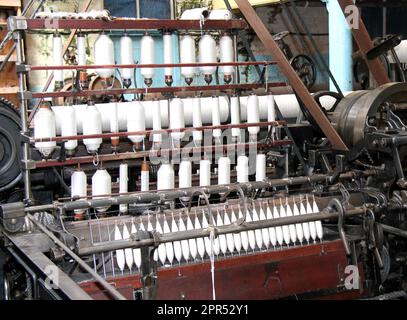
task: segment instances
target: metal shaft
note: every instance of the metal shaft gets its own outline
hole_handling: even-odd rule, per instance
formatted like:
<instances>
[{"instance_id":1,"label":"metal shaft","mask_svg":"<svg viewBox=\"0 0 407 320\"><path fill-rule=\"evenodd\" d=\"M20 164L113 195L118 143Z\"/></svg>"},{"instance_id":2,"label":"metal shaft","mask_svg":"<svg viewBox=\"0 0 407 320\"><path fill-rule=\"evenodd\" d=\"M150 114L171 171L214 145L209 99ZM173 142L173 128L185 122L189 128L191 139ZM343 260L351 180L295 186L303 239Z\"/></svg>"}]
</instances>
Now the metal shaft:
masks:
<instances>
[{"instance_id":1,"label":"metal shaft","mask_svg":"<svg viewBox=\"0 0 407 320\"><path fill-rule=\"evenodd\" d=\"M18 72L18 81L20 100L20 114L21 122L22 134L26 135L28 133L29 127L28 129L27 112L28 107L27 100L22 96L27 90L26 76L24 72ZM30 144L24 140L23 145L23 168L24 190L25 199L28 200L32 198L31 183L30 171L28 167L29 161L31 159L30 154ZM23 40L21 31L15 31L14 36L16 46L17 60L17 64L24 64L25 62L23 43Z\"/></svg>"}]
</instances>

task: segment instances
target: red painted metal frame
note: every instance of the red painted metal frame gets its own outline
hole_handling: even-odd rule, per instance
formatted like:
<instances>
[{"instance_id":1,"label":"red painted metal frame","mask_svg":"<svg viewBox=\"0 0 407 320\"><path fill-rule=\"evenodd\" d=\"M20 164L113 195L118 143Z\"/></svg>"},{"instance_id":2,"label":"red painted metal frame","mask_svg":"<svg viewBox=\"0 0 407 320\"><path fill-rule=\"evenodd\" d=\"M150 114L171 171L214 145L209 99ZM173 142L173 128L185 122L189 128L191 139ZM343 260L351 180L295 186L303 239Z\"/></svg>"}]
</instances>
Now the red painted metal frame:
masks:
<instances>
[{"instance_id":1,"label":"red painted metal frame","mask_svg":"<svg viewBox=\"0 0 407 320\"><path fill-rule=\"evenodd\" d=\"M163 63L159 64L126 64L104 65L75 65L53 66L29 66L30 71L55 70L71 70L88 69L111 68L136 68L134 69L143 68L165 68L169 67L173 68L184 67L190 67L213 66L248 66L263 65L267 66L277 64L273 61L241 61L239 62L227 62L205 63L183 63L167 64Z\"/></svg>"},{"instance_id":2,"label":"red painted metal frame","mask_svg":"<svg viewBox=\"0 0 407 320\"><path fill-rule=\"evenodd\" d=\"M42 92L32 93L32 98L42 99L49 97L53 98L60 97L92 96L95 95L119 95L128 93L128 94L163 93L188 92L193 91L199 92L200 91L213 91L236 90L250 90L268 87L282 87L287 86L287 83L281 82L274 82L276 83L260 84L262 83L242 84L217 85L178 87L159 87L143 88L121 89L93 90L85 90L78 92L65 91L53 92Z\"/></svg>"},{"instance_id":3,"label":"red painted metal frame","mask_svg":"<svg viewBox=\"0 0 407 320\"><path fill-rule=\"evenodd\" d=\"M159 156L162 154L177 153L181 152L183 154L202 152L213 152L219 150L238 150L242 148L248 149L251 143L245 143L243 144L213 145L205 147L190 147L166 149L142 151L107 154L99 154L98 157L99 161L103 162L112 161L119 161L145 158L151 155ZM64 161L52 160L35 161L35 165L36 169L60 166L67 166L81 164L87 164L92 163L96 158L92 156L85 156L81 157L68 158ZM275 147L292 144L292 140L276 140L269 143L268 142L267 147ZM261 149L266 146L264 143L260 143L256 146Z\"/></svg>"},{"instance_id":4,"label":"red painted metal frame","mask_svg":"<svg viewBox=\"0 0 407 320\"><path fill-rule=\"evenodd\" d=\"M215 282L217 299L276 299L304 293L318 292L341 287L345 278L344 270L348 263L342 242L338 240L323 243L266 252L223 258L215 261ZM212 289L210 267L209 261L158 269L158 286L157 299L183 299L199 300L203 299L208 300L212 299ZM132 289L137 289L141 287L139 275L123 276L108 279L109 283L113 283L118 290L127 294L127 298L132 299ZM105 299L109 298L96 282L84 282L79 285L89 294L98 299ZM341 294L346 298L357 298L367 294L365 290L359 291L347 291ZM364 274L362 269L359 265L359 272L363 279Z\"/></svg>"},{"instance_id":5,"label":"red painted metal frame","mask_svg":"<svg viewBox=\"0 0 407 320\"><path fill-rule=\"evenodd\" d=\"M87 30L91 29L106 30L179 30L219 30L242 29L247 28L247 23L243 20L239 19L227 20L206 20L202 25L199 20L179 20L157 19L118 19L110 20L64 19L51 19L26 19L28 29L54 29L76 29Z\"/></svg>"},{"instance_id":6,"label":"red painted metal frame","mask_svg":"<svg viewBox=\"0 0 407 320\"><path fill-rule=\"evenodd\" d=\"M48 142L53 141L60 142L70 140L77 140L97 138L126 137L136 135L145 135L162 134L176 132L184 132L203 131L210 132L215 129L221 129L223 130L233 128L263 127L268 126L282 126L288 123L285 121L273 121L269 122L248 123L236 124L214 125L207 126L195 127L190 127L175 129L148 130L141 131L127 132L106 133L98 134L82 135L68 136L63 136L48 138L40 138L34 139L33 137L30 141L31 143L40 142Z\"/></svg>"}]
</instances>

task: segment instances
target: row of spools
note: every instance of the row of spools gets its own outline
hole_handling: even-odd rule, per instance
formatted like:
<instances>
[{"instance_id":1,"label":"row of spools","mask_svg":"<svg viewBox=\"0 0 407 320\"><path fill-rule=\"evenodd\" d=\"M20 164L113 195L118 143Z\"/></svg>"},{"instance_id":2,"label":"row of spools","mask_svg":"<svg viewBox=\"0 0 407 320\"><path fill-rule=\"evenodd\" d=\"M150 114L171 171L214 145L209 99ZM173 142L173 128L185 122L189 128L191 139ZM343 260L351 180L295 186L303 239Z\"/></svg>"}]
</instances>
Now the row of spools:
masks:
<instances>
[{"instance_id":1,"label":"row of spools","mask_svg":"<svg viewBox=\"0 0 407 320\"><path fill-rule=\"evenodd\" d=\"M112 193L112 178L106 169L97 169L92 178L91 192L93 198L108 196ZM157 190L166 190L175 188L175 173L173 164L169 163L162 163L157 173ZM71 197L75 199L87 196L87 177L84 171L78 170L71 175ZM191 160L182 160L178 167L178 188L187 188L192 186L192 172L193 166ZM231 162L229 157L223 156L218 159L217 174L219 185L227 184L231 184ZM245 155L241 155L237 157L237 164L235 167L237 175L236 183L243 183L249 181L249 158ZM210 186L212 177L211 161L208 159L202 159L199 163L199 186ZM255 177L256 181L263 181L266 177L266 154L257 154L255 158ZM121 163L119 169L119 193L128 193L128 163ZM149 166L147 162L143 162L141 166L140 185L140 191L150 191L149 170ZM110 207L100 207L95 209L99 212L106 212ZM127 205L120 205L120 212L127 212ZM79 209L77 213L82 213Z\"/></svg>"},{"instance_id":2,"label":"row of spools","mask_svg":"<svg viewBox=\"0 0 407 320\"><path fill-rule=\"evenodd\" d=\"M48 105L44 104L39 108L34 117L34 139L56 138L56 118L54 112ZM127 104L126 115L126 132L138 132L146 130L146 112L140 101L135 100ZM79 115L82 119L82 131L84 135L97 135L103 133L101 113L94 103L89 102L85 111ZM67 137L78 136L78 116L73 106L63 106L63 118L60 122L61 137ZM177 130L185 128L185 113L183 99L175 98L169 101L169 129ZM247 98L247 123L260 123L259 100L257 95L253 94ZM202 126L201 98L195 96L192 100L192 124L194 128ZM241 124L239 97L234 95L230 100L230 124L235 125ZM151 105L152 111L152 130L162 130L162 119L159 100L154 100ZM50 158L56 147L56 141L36 141L35 146L44 158ZM211 102L211 118L213 126L221 125L222 116L218 97L212 97ZM97 154L103 141L101 137L86 138L82 140L89 154ZM120 132L117 108L117 103L110 106L116 110L110 113L110 133ZM267 96L268 121L275 121L274 96ZM68 155L74 155L78 145L78 140L71 139L63 143ZM128 135L128 138L137 149L139 149L147 134ZM193 130L192 137L195 145L201 145L203 138L203 131ZM251 141L256 140L261 127L253 126L247 128ZM184 138L186 132L176 131L170 133L171 140L178 142ZM215 140L222 140L223 131L219 129L212 129L212 135ZM242 129L231 128L231 136L237 140L241 137ZM162 139L162 133L154 133L151 138L154 143L160 143ZM120 139L116 138L114 143L118 144Z\"/></svg>"},{"instance_id":3,"label":"row of spools","mask_svg":"<svg viewBox=\"0 0 407 320\"><path fill-rule=\"evenodd\" d=\"M224 33L219 40L219 54L217 52L217 45L215 39L209 34L204 34L199 42L198 62L196 58L195 39L189 35L182 36L180 40L180 63L217 63L218 55L220 62L225 63L235 62L235 54L233 41L228 33ZM94 61L95 65L115 65L116 61L113 41L107 34L101 33L96 40L94 44ZM155 64L155 40L147 33L141 38L140 45L140 60L138 63L142 65L151 64ZM126 32L120 39L120 64L126 65L134 64L133 40ZM163 32L163 60L164 64L174 64L172 34L169 32ZM61 35L55 34L53 38L53 65L58 66L63 66L62 52L63 48ZM77 57L78 65L86 65L86 39L84 34L79 33L77 37ZM187 84L191 84L197 73L197 67L189 66L191 67L181 67L181 74L184 78ZM122 68L120 71L124 86L129 87L134 76L134 68ZM211 82L216 71L216 66L202 66L198 68L204 76L205 81L209 84ZM145 67L147 68L140 68L140 73L143 77L146 85L151 86L155 72L155 68ZM230 83L233 77L235 66L220 66L220 70L223 74L225 83ZM106 79L115 75L115 68L101 68L95 71L102 78ZM165 81L167 85L171 85L173 81L173 67L164 68ZM54 80L59 84L64 81L64 75L63 70L54 70Z\"/></svg>"}]
</instances>

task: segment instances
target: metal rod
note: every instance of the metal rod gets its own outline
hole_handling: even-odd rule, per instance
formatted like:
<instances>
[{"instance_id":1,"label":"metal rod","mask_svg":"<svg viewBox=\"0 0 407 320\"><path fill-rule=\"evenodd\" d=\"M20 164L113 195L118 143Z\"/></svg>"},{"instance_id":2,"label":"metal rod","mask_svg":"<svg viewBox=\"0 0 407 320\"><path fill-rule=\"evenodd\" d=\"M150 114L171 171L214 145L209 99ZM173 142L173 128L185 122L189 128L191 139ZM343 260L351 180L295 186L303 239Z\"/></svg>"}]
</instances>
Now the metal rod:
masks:
<instances>
[{"instance_id":1,"label":"metal rod","mask_svg":"<svg viewBox=\"0 0 407 320\"><path fill-rule=\"evenodd\" d=\"M237 184L246 193L251 190L307 184L330 182L332 175L316 174L310 176L293 177L278 179L268 179L264 181L256 181L244 183L237 183L222 185L215 185L203 187L195 187L182 189L145 192L137 191L129 195L102 199L85 200L62 202L56 201L51 204L35 206L29 206L24 209L27 213L40 211L53 210L60 208L65 210L86 209L120 204L139 203L144 203L156 201L163 201L172 200L183 196L184 197L194 194L198 190L211 194L226 193L232 189L236 189ZM351 171L343 173L338 177L340 181L355 179L355 173ZM360 176L369 177L377 174L376 170L367 170L357 174Z\"/></svg>"},{"instance_id":2,"label":"metal rod","mask_svg":"<svg viewBox=\"0 0 407 320\"><path fill-rule=\"evenodd\" d=\"M382 227L384 232L393 234L394 235L405 238L407 238L407 231L387 225L381 224Z\"/></svg>"},{"instance_id":3,"label":"metal rod","mask_svg":"<svg viewBox=\"0 0 407 320\"><path fill-rule=\"evenodd\" d=\"M202 152L214 152L218 150L240 150L243 148L247 149L254 144L250 143L242 143L240 144L214 145L207 146L191 147L177 148L142 151L106 154L98 154L98 158L100 162L115 161L121 161L125 160L146 158L152 155L157 156L170 154L170 152L187 154L191 153L196 154ZM63 161L49 159L46 161L36 161L35 166L36 169L43 168L47 168L57 166L65 166L90 163L93 163L95 159L94 156L85 156L81 157L68 158ZM277 140L268 142L266 147L277 147L291 144L292 140ZM261 149L266 146L264 143L258 143L256 148Z\"/></svg>"},{"instance_id":4,"label":"metal rod","mask_svg":"<svg viewBox=\"0 0 407 320\"><path fill-rule=\"evenodd\" d=\"M27 215L33 224L34 224L44 233L53 240L53 242L61 248L70 256L84 269L98 282L115 298L118 300L128 300L120 293L102 277L98 274L86 263L68 247L62 242L51 232L44 226L40 223L30 214Z\"/></svg>"},{"instance_id":5,"label":"metal rod","mask_svg":"<svg viewBox=\"0 0 407 320\"><path fill-rule=\"evenodd\" d=\"M23 166L22 166L24 185L24 194L26 201L32 198L31 182L30 171L28 164L31 158L30 153L30 146L28 142L24 141L22 148L22 158ZM21 31L17 31L14 33L15 45L16 43L17 64L25 64L25 59L23 45L23 40ZM20 99L20 114L22 133L26 135L29 131L27 117L27 111L28 107L27 100L23 99ZM27 88L26 77L25 73L21 72L18 72L18 81L19 93L21 94L26 91Z\"/></svg>"},{"instance_id":6,"label":"metal rod","mask_svg":"<svg viewBox=\"0 0 407 320\"><path fill-rule=\"evenodd\" d=\"M115 197L109 197L97 199L62 202L55 201L54 203L40 207L44 210L53 210L61 207L65 210L85 209L131 203L148 203L158 201L168 201L183 197L190 196L196 192L196 190L200 190L209 194L213 194L226 193L232 188L236 189L236 185L239 185L245 193L250 190L271 188L272 187L280 187L294 185L309 184L320 182L328 182L330 178L330 175L318 174L310 176L296 177L258 181L236 184L236 183L224 185L215 185L203 187L196 187L181 189L177 189L146 192L136 192L132 194ZM33 212L37 211L36 206L24 208L26 212Z\"/></svg>"},{"instance_id":7,"label":"metal rod","mask_svg":"<svg viewBox=\"0 0 407 320\"><path fill-rule=\"evenodd\" d=\"M116 132L112 133L92 134L86 135L64 136L44 138L31 138L30 141L31 143L40 142L48 142L53 141L60 142L70 140L77 140L97 138L125 137L136 135L147 135L162 134L176 132L184 132L205 131L210 132L215 129L219 129L242 128L256 127L275 126L282 126L288 123L285 121L272 121L270 122L244 123L240 124L230 124L207 126L195 127L191 127L172 129L151 130L147 130L130 132Z\"/></svg>"},{"instance_id":8,"label":"metal rod","mask_svg":"<svg viewBox=\"0 0 407 320\"><path fill-rule=\"evenodd\" d=\"M134 239L100 243L96 244L91 247L83 247L78 250L79 255L83 256L103 252L129 248L139 248L147 246L155 246L159 244L170 242L210 236L213 228L208 228L206 229L198 229L179 232L174 232L163 234L155 234L154 239L138 240ZM227 226L215 227L214 226L216 235L220 235L230 233L239 233L239 232L266 228L275 227L321 220L330 220L338 218L338 212L330 212L327 208L318 213L306 215L293 216L281 218L257 221L249 222L245 222L242 224L232 224ZM365 213L368 207L373 207L373 204L366 204L366 205L352 209L347 210L344 214L345 217L350 217L360 215Z\"/></svg>"},{"instance_id":9,"label":"metal rod","mask_svg":"<svg viewBox=\"0 0 407 320\"><path fill-rule=\"evenodd\" d=\"M48 19L38 19L27 19L27 28L32 30L37 29L64 29L101 30L160 30L164 29L169 30L223 30L244 29L247 27L247 23L243 19L219 20L206 20L203 24L198 20L184 20L162 19L124 19L116 18L112 20L90 19L54 19L55 23L51 26L47 23Z\"/></svg>"},{"instance_id":10,"label":"metal rod","mask_svg":"<svg viewBox=\"0 0 407 320\"><path fill-rule=\"evenodd\" d=\"M213 66L230 66L265 65L273 65L277 63L274 61L241 61L239 62L226 62L204 63L179 63L167 64L163 63L157 64L125 64L103 65L75 65L53 66L47 66L43 65L39 66L28 66L30 71L49 70L70 70L89 69L112 68L164 68L169 67L173 68L182 67L190 67Z\"/></svg>"},{"instance_id":11,"label":"metal rod","mask_svg":"<svg viewBox=\"0 0 407 320\"><path fill-rule=\"evenodd\" d=\"M36 98L41 99L49 97L71 97L82 96L105 95L119 95L127 93L130 94L159 93L164 93L194 91L212 91L235 90L251 90L261 88L266 86L271 87L284 87L288 85L283 82L273 82L275 83L261 84L257 83L249 84L239 84L217 85L198 86L180 87L162 87L142 88L120 89L94 90L85 90L77 92L68 91L50 92L44 92L32 93L32 98ZM30 115L31 120L36 109L34 109Z\"/></svg>"}]
</instances>

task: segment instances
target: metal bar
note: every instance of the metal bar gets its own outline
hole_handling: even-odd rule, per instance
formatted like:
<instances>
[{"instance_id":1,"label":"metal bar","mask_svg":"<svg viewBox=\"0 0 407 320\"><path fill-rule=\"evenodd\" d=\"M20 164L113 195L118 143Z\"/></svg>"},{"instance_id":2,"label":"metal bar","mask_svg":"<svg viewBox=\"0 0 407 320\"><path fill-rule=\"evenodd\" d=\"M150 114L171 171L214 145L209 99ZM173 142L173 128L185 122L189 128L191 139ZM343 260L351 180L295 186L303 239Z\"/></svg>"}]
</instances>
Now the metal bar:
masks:
<instances>
[{"instance_id":1,"label":"metal bar","mask_svg":"<svg viewBox=\"0 0 407 320\"><path fill-rule=\"evenodd\" d=\"M53 66L29 66L29 71L48 70L69 70L88 69L111 68L136 68L134 69L143 68L164 68L169 67L173 68L182 67L190 67L213 66L230 66L265 65L272 65L277 63L273 61L241 61L239 62L226 62L204 63L183 63L167 64L163 63L159 64L128 64L120 65L122 64L108 65L75 65Z\"/></svg>"},{"instance_id":2,"label":"metal bar","mask_svg":"<svg viewBox=\"0 0 407 320\"><path fill-rule=\"evenodd\" d=\"M199 152L212 152L220 150L239 150L239 148L243 148L248 149L251 145L249 142L244 144L215 145L204 147L188 147L181 149L178 148L155 150L120 153L104 154L99 154L98 157L99 161L103 162L112 161L119 161L145 158L151 155L158 156L168 154L171 152L178 153L182 152L186 154L191 152L195 154ZM36 169L43 168L47 168L57 166L65 166L81 164L93 163L95 157L91 156L85 156L83 157L78 157L66 159L65 161L52 160L42 161L38 161L34 164ZM268 147L272 146L275 147L292 144L292 141L288 140L277 140L267 144ZM266 144L257 144L257 148L263 148Z\"/></svg>"},{"instance_id":3,"label":"metal bar","mask_svg":"<svg viewBox=\"0 0 407 320\"><path fill-rule=\"evenodd\" d=\"M368 66L378 85L382 85L390 82L389 78L384 67L379 58L374 59L370 60L366 58L366 53L374 47L373 43L368 32L364 23L359 14L359 24L358 28L355 28L350 25L354 38L359 48L363 54L363 56ZM346 8L350 6L354 6L354 0L338 0L339 3L345 15Z\"/></svg>"},{"instance_id":4,"label":"metal bar","mask_svg":"<svg viewBox=\"0 0 407 320\"><path fill-rule=\"evenodd\" d=\"M394 235L404 238L407 238L407 231L387 225L383 224L381 224L382 227L384 232L393 234Z\"/></svg>"},{"instance_id":5,"label":"metal bar","mask_svg":"<svg viewBox=\"0 0 407 320\"><path fill-rule=\"evenodd\" d=\"M47 19L26 19L28 29L80 29L85 30L89 29L104 30L158 30L164 29L171 30L219 30L242 29L246 28L247 26L246 22L241 19L223 20L205 20L205 22L201 24L200 20L183 20L161 19L122 19L116 18L112 20L88 19L53 19L53 23L51 27Z\"/></svg>"},{"instance_id":6,"label":"metal bar","mask_svg":"<svg viewBox=\"0 0 407 320\"><path fill-rule=\"evenodd\" d=\"M28 163L31 157L30 154L30 146L28 142L22 142L22 161L23 165L22 172L23 170L24 190L24 196L26 200L32 199L31 181L30 170L28 167ZM27 117L28 105L26 100L20 98L20 105L19 103L20 111L21 127L23 135L29 132ZM22 32L17 30L14 35L16 46L17 59L17 63L21 64L25 63L25 58L24 54ZM17 74L18 78L18 84L20 93L26 91L27 87L26 76L22 71Z\"/></svg>"},{"instance_id":7,"label":"metal bar","mask_svg":"<svg viewBox=\"0 0 407 320\"><path fill-rule=\"evenodd\" d=\"M44 226L40 223L29 213L27 216L33 224L37 227L44 233L53 240L53 242L61 248L70 256L100 284L106 290L117 300L128 300L120 293L102 277L98 274L86 263L77 255L71 250L62 242L51 232Z\"/></svg>"},{"instance_id":8,"label":"metal bar","mask_svg":"<svg viewBox=\"0 0 407 320\"><path fill-rule=\"evenodd\" d=\"M35 98L41 99L49 97L71 97L82 96L105 95L119 95L127 93L134 94L157 93L159 93L201 91L244 90L251 90L261 88L266 86L266 84L252 83L254 84L239 84L217 85L198 86L180 87L164 87L142 88L120 89L94 90L85 90L77 92L68 91L50 92L44 92L32 93L32 97ZM267 87L283 87L288 85L283 82L267 83ZM33 117L34 109L30 116L31 120Z\"/></svg>"},{"instance_id":9,"label":"metal bar","mask_svg":"<svg viewBox=\"0 0 407 320\"><path fill-rule=\"evenodd\" d=\"M270 122L244 123L238 124L213 125L197 127L191 127L172 129L150 130L127 132L101 133L103 134L78 135L72 136L65 136L46 138L32 138L29 140L33 143L38 142L48 142L53 141L60 142L70 140L77 140L97 138L125 137L136 135L146 135L161 134L168 133L177 132L210 131L217 129L244 128L252 127L279 126L285 125L288 123L285 121L272 121Z\"/></svg>"},{"instance_id":10,"label":"metal bar","mask_svg":"<svg viewBox=\"0 0 407 320\"><path fill-rule=\"evenodd\" d=\"M133 239L127 240L119 240L111 242L104 242L96 244L91 247L83 247L78 250L79 255L88 255L103 252L129 248L139 248L147 246L155 246L164 243L191 239L210 236L212 231L211 227L206 229L199 229L161 234L156 233L154 239L137 240ZM338 218L338 212L329 212L327 208L318 213L312 214L295 216L251 222L245 222L240 225L236 223L226 226L214 227L216 236L229 233L239 233L239 232L266 228L290 225L292 224L303 223L321 220L330 220ZM360 215L365 213L368 207L373 207L372 203L352 209L347 210L344 214L345 217L350 217Z\"/></svg>"},{"instance_id":11,"label":"metal bar","mask_svg":"<svg viewBox=\"0 0 407 320\"><path fill-rule=\"evenodd\" d=\"M75 35L78 29L75 26L75 29L71 30L71 32L68 38L64 44L64 46L62 52L62 57L64 56L74 38ZM42 99L37 102L37 103L33 109L30 115L29 116L28 121L30 124L38 108L42 101ZM52 72L48 78L43 88L43 92L47 91L49 87L52 82L54 76ZM87 0L87 1L80 10L82 12L86 12L89 8L92 2L92 0Z\"/></svg>"},{"instance_id":12,"label":"metal bar","mask_svg":"<svg viewBox=\"0 0 407 320\"><path fill-rule=\"evenodd\" d=\"M145 192L137 191L128 195L112 198L62 202L56 201L51 204L25 207L24 211L27 213L48 210L57 210L59 207L65 210L86 209L120 204L137 203L148 203L154 201L163 201L172 200L184 196L190 196L197 193L198 190L211 194L225 193L236 189L237 185L245 192L251 191L257 189L263 189L275 187L279 187L308 184L329 182L332 175L320 174L315 174L310 176L293 177L278 179L270 179L263 181L256 181L244 183L236 183L224 185L214 185L203 187L195 187L182 189ZM340 181L355 179L355 173L351 171L342 174L338 177ZM367 170L358 175L365 177L377 175L377 172L373 170Z\"/></svg>"},{"instance_id":13,"label":"metal bar","mask_svg":"<svg viewBox=\"0 0 407 320\"><path fill-rule=\"evenodd\" d=\"M331 143L333 148L342 151L348 151L347 147L326 116L312 97L302 81L292 67L282 51L272 37L264 24L258 16L253 8L247 0L236 0L237 5L250 24L265 47L273 57L284 74L290 83L293 89L300 98L306 107L319 125L321 129Z\"/></svg>"}]
</instances>

